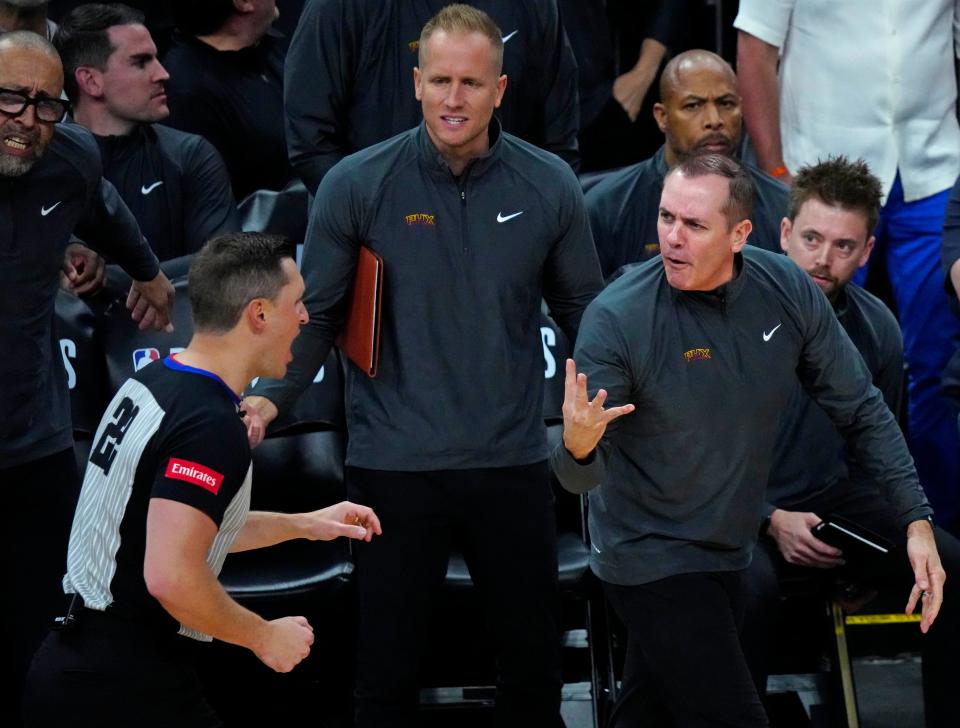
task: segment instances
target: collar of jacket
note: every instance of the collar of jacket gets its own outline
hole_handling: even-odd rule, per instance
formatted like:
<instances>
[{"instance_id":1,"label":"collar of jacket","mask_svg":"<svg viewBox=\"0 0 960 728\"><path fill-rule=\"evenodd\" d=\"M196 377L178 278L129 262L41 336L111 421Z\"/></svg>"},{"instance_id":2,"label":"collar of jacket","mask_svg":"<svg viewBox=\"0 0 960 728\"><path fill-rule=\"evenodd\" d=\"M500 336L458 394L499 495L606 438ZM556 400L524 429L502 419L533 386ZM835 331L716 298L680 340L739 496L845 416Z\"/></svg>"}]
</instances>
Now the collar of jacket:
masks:
<instances>
[{"instance_id":1,"label":"collar of jacket","mask_svg":"<svg viewBox=\"0 0 960 728\"><path fill-rule=\"evenodd\" d=\"M124 159L131 155L145 144L156 142L156 133L153 129L151 124L141 123L136 125L130 133L125 135L110 135L102 136L93 134L98 145L105 167L108 161L116 159Z\"/></svg>"},{"instance_id":2,"label":"collar of jacket","mask_svg":"<svg viewBox=\"0 0 960 728\"><path fill-rule=\"evenodd\" d=\"M733 302L739 296L745 285L747 277L745 269L745 263L742 253L737 252L734 257L734 277L729 281L714 289L707 291L686 291L670 288L675 300L686 300L703 303L714 306L727 305Z\"/></svg>"},{"instance_id":3,"label":"collar of jacket","mask_svg":"<svg viewBox=\"0 0 960 728\"><path fill-rule=\"evenodd\" d=\"M461 177L476 177L483 174L499 160L503 144L501 124L497 118L492 116L488 130L490 144L488 149L484 154L469 161ZM435 146L426 128L425 122L421 121L417 132L420 154L430 172L440 178L449 180L453 176L448 164Z\"/></svg>"},{"instance_id":4,"label":"collar of jacket","mask_svg":"<svg viewBox=\"0 0 960 728\"><path fill-rule=\"evenodd\" d=\"M669 170L668 166L665 159L665 143L656 152L653 158L653 165L660 179L662 189L663 182Z\"/></svg>"}]
</instances>

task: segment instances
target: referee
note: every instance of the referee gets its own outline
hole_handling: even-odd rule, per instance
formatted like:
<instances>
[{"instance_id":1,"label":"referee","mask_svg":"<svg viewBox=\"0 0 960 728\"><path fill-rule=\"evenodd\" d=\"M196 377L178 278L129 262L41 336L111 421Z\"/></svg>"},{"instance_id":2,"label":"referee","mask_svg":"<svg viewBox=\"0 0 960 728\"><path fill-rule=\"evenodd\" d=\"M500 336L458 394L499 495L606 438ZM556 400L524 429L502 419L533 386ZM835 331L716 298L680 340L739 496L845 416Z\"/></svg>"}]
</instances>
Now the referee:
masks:
<instances>
[{"instance_id":1,"label":"referee","mask_svg":"<svg viewBox=\"0 0 960 728\"><path fill-rule=\"evenodd\" d=\"M272 236L237 233L215 238L197 254L188 277L195 334L185 351L144 368L122 386L110 404L96 434L70 536L64 590L74 601L59 630L51 632L33 660L23 702L27 726L222 726L206 702L188 658L186 637L207 642L212 638L246 647L275 672L288 672L308 655L314 631L302 615L267 621L232 601L216 578L229 552L258 548L293 539L330 540L340 535L369 541L381 528L372 509L345 502L314 512L297 514L250 512L251 462L245 427L238 414L239 394L255 376L282 377L291 358L290 347L307 317L301 300L305 286L284 240Z\"/></svg>"}]
</instances>

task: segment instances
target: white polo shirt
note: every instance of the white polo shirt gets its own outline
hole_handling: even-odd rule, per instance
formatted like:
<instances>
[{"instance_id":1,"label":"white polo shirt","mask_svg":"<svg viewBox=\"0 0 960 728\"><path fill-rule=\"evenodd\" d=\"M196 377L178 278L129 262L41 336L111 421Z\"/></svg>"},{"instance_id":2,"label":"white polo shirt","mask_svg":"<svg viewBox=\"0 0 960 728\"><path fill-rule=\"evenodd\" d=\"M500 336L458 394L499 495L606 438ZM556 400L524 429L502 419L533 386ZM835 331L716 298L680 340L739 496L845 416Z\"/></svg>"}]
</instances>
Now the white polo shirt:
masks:
<instances>
[{"instance_id":1,"label":"white polo shirt","mask_svg":"<svg viewBox=\"0 0 960 728\"><path fill-rule=\"evenodd\" d=\"M954 61L960 53L960 0L741 0L734 26L780 49L780 119L784 160L791 172L835 153L864 159L882 182L886 198L899 167L906 202L917 200L951 188L960 173L960 130L956 114L957 89Z\"/></svg>"}]
</instances>

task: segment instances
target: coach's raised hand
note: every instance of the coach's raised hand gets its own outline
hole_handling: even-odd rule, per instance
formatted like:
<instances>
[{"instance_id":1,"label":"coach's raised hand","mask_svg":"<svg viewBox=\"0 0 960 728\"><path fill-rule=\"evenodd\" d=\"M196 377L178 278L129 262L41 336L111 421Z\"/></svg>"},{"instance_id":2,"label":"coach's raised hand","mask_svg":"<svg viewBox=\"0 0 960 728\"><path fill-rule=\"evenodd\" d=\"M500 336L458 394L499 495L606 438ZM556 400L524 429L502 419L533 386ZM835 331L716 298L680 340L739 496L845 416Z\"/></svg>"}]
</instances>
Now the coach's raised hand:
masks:
<instances>
[{"instance_id":1,"label":"coach's raised hand","mask_svg":"<svg viewBox=\"0 0 960 728\"><path fill-rule=\"evenodd\" d=\"M564 426L563 441L565 447L578 461L588 457L602 437L609 422L621 416L633 412L635 408L634 404L629 404L603 409L607 394L604 389L600 389L592 401L588 399L586 374L577 373L574 360L568 358L566 362L564 402L562 408Z\"/></svg>"}]
</instances>

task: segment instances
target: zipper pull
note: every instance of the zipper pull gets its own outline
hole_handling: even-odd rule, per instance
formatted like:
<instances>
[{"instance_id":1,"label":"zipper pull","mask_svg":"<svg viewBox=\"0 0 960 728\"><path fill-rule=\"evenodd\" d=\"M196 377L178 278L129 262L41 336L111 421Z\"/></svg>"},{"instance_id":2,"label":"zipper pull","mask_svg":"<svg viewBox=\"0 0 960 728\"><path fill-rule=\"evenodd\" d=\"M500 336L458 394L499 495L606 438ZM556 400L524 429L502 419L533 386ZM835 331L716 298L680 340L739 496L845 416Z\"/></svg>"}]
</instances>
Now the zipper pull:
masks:
<instances>
[{"instance_id":1,"label":"zipper pull","mask_svg":"<svg viewBox=\"0 0 960 728\"><path fill-rule=\"evenodd\" d=\"M465 201L465 190L461 190L460 192L460 196L462 201Z\"/></svg>"}]
</instances>

